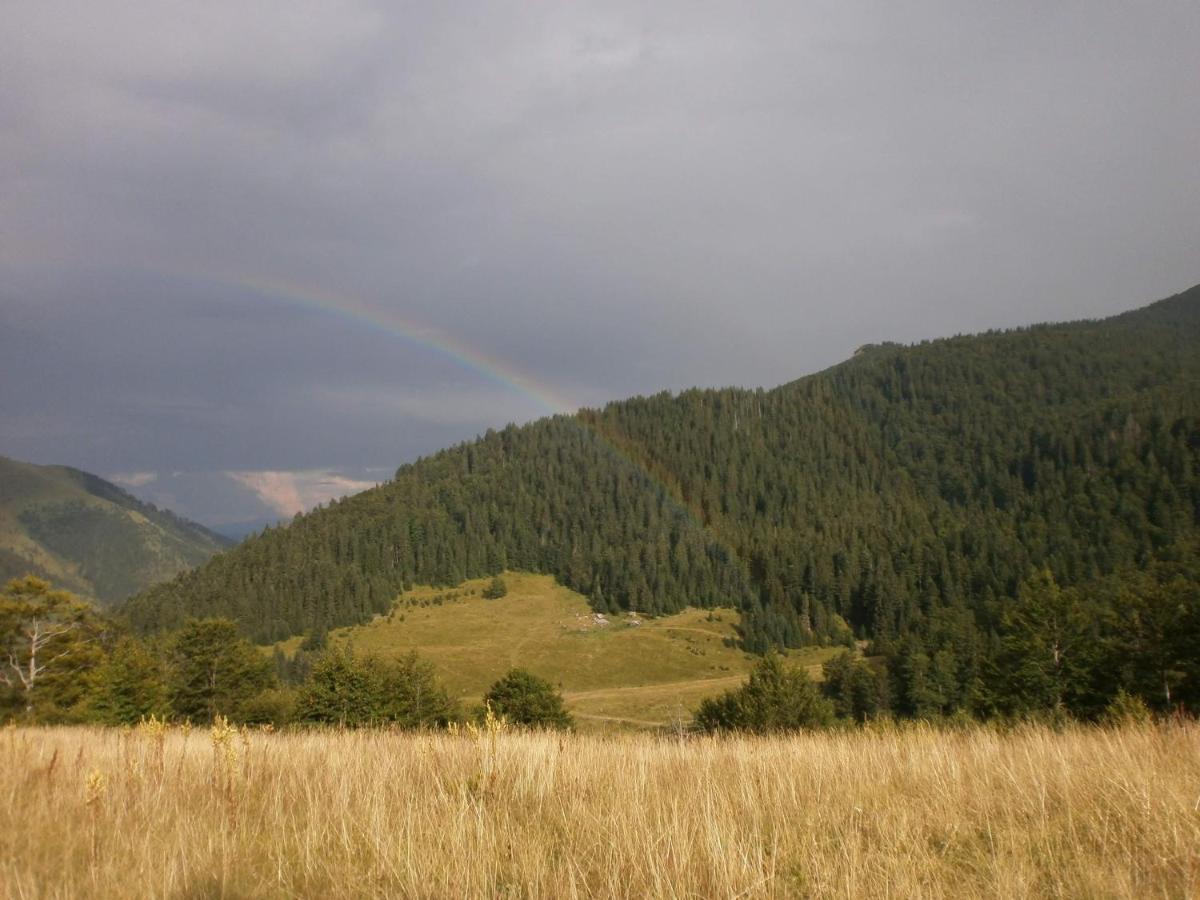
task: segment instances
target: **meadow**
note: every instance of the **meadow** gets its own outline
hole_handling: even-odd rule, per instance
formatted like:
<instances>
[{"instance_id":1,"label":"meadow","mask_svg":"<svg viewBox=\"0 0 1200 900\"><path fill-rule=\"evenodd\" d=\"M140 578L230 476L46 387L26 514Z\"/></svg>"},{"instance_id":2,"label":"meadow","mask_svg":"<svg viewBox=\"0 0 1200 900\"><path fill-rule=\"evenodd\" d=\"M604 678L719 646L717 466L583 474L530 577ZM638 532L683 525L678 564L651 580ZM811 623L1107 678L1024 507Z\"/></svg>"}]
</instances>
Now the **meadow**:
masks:
<instances>
[{"instance_id":1,"label":"meadow","mask_svg":"<svg viewBox=\"0 0 1200 900\"><path fill-rule=\"evenodd\" d=\"M453 733L240 731L229 728L8 728L0 734L0 893L5 897L542 897L1193 897L1200 894L1200 726L1191 722L1104 729L1084 726L939 729L924 725L800 734L787 738L517 733L497 727Z\"/></svg>"},{"instance_id":2,"label":"meadow","mask_svg":"<svg viewBox=\"0 0 1200 900\"><path fill-rule=\"evenodd\" d=\"M508 594L492 601L481 595L490 579L475 579L451 588L419 587L400 595L392 612L365 625L336 629L328 635L333 644L353 646L355 652L393 659L414 651L431 664L452 695L468 708L478 703L489 686L513 666L527 669L558 686L581 731L607 731L662 727L688 720L700 700L740 685L759 657L742 651L738 643L739 613L730 609L686 609L677 614L652 618L626 614L605 616L606 624L598 624L585 597L557 583L552 576L505 571ZM820 679L822 663L845 648L812 647L788 652L791 664L807 666L810 676ZM300 645L301 637L278 645L289 655Z\"/></svg>"}]
</instances>

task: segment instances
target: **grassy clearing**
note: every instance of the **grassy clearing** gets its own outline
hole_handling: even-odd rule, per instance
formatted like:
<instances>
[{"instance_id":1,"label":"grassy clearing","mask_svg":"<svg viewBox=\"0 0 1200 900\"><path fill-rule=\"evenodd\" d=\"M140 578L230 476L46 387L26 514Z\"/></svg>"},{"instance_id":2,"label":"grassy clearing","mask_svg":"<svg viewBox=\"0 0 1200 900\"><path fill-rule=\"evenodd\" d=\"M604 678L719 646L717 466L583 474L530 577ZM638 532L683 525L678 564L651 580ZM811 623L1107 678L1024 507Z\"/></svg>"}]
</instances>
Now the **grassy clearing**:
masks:
<instances>
[{"instance_id":1,"label":"grassy clearing","mask_svg":"<svg viewBox=\"0 0 1200 900\"><path fill-rule=\"evenodd\" d=\"M688 718L701 699L740 684L756 659L735 647L738 614L732 610L686 610L674 616L651 619L625 615L608 617L609 625L597 624L585 599L548 576L506 572L507 596L489 601L480 596L489 579L472 580L454 589L420 588L402 595L393 613L364 626L339 629L330 633L333 641L352 644L356 652L396 657L414 650L431 662L452 693L467 703L476 702L496 679L516 665L558 684L581 728L645 727L669 724L680 716ZM811 666L814 674L835 650L818 648L792 653L797 662ZM299 638L282 645L290 652L299 644Z\"/></svg>"},{"instance_id":2,"label":"grassy clearing","mask_svg":"<svg viewBox=\"0 0 1200 900\"><path fill-rule=\"evenodd\" d=\"M668 897L1193 897L1200 891L1200 725L1189 724L1104 730L1086 728L938 731L927 728L812 734L789 738L686 739L537 734L432 735L379 732L209 734L88 729L10 729L0 735L0 893L8 897Z\"/></svg>"}]
</instances>

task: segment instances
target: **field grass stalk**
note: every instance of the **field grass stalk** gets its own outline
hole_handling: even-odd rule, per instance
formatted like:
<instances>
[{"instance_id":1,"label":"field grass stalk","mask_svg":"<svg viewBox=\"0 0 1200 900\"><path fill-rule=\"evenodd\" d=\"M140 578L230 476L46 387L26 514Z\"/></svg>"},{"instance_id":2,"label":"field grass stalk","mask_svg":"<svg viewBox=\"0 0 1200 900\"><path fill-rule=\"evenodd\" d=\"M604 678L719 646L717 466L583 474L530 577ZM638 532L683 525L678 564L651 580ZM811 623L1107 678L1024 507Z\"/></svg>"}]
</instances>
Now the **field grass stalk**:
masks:
<instances>
[{"instance_id":1,"label":"field grass stalk","mask_svg":"<svg viewBox=\"0 0 1200 900\"><path fill-rule=\"evenodd\" d=\"M881 727L775 738L612 736L477 731L419 734L384 731L240 732L194 729L7 728L0 736L0 891L3 897L687 897L1192 897L1200 895L1200 725L1186 723L1104 729Z\"/></svg>"}]
</instances>

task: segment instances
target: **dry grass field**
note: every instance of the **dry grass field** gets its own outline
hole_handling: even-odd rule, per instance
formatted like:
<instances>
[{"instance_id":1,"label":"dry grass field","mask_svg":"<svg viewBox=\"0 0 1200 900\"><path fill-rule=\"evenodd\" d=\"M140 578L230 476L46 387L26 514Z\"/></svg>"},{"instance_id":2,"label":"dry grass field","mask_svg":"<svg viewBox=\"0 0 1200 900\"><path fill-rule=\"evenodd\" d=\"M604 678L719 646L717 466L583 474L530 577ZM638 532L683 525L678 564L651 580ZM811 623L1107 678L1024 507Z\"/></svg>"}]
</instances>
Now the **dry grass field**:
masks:
<instances>
[{"instance_id":1,"label":"dry grass field","mask_svg":"<svg viewBox=\"0 0 1200 900\"><path fill-rule=\"evenodd\" d=\"M1120 729L937 730L925 727L811 734L788 738L673 739L631 734L614 737L517 733L407 734L380 731L313 733L10 728L0 733L0 893L7 897L544 897L1179 897L1200 896L1200 725L1186 724Z\"/></svg>"}]
</instances>

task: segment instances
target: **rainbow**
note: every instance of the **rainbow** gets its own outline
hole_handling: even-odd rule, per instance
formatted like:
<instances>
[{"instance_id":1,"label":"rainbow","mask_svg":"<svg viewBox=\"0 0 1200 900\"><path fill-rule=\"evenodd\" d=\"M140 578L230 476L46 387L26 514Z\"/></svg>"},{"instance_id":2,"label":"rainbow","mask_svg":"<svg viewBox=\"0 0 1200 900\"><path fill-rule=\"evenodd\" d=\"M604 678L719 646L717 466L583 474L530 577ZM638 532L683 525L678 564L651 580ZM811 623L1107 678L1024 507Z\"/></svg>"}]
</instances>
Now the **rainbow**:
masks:
<instances>
[{"instance_id":1,"label":"rainbow","mask_svg":"<svg viewBox=\"0 0 1200 900\"><path fill-rule=\"evenodd\" d=\"M217 277L205 275L203 281L241 289L274 301L326 313L427 348L487 380L532 401L541 413L550 415L575 412L579 405L511 364L498 359L434 327L414 322L348 294L311 287L302 287L281 279L238 275Z\"/></svg>"},{"instance_id":2,"label":"rainbow","mask_svg":"<svg viewBox=\"0 0 1200 900\"><path fill-rule=\"evenodd\" d=\"M226 288L235 288L274 301L332 315L369 329L397 337L433 351L453 361L462 367L533 402L544 415L572 414L580 406L510 364L499 360L433 327L413 322L387 310L383 310L349 294L312 287L302 287L283 279L241 275L197 275L176 271L162 273L201 281ZM570 419L578 427L590 433L609 451L639 471L661 494L664 499L736 558L738 554L715 534L706 524L700 510L685 501L658 476L601 432L575 416Z\"/></svg>"}]
</instances>

